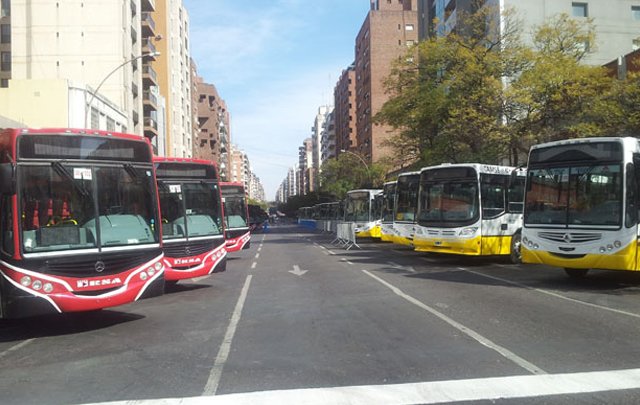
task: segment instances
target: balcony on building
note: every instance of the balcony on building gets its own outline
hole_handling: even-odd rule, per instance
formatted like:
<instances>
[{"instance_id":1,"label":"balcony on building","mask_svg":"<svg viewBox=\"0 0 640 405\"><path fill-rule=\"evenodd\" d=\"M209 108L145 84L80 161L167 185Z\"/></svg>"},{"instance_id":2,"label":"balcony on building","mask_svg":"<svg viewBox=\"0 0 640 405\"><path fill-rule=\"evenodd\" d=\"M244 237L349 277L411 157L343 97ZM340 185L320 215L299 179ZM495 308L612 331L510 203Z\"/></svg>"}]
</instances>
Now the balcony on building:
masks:
<instances>
[{"instance_id":1,"label":"balcony on building","mask_svg":"<svg viewBox=\"0 0 640 405\"><path fill-rule=\"evenodd\" d=\"M145 116L144 119L144 134L146 138L152 139L157 136L158 136L158 124L154 114L149 116Z\"/></svg>"},{"instance_id":2,"label":"balcony on building","mask_svg":"<svg viewBox=\"0 0 640 405\"><path fill-rule=\"evenodd\" d=\"M155 0L142 0L141 3L141 8L143 12L152 12L156 10L155 5Z\"/></svg>"},{"instance_id":3,"label":"balcony on building","mask_svg":"<svg viewBox=\"0 0 640 405\"><path fill-rule=\"evenodd\" d=\"M157 74L155 70L149 65L148 64L144 64L142 68L142 73L143 85L145 88L149 88L151 86L157 86L158 84Z\"/></svg>"},{"instance_id":4,"label":"balcony on building","mask_svg":"<svg viewBox=\"0 0 640 405\"><path fill-rule=\"evenodd\" d=\"M143 91L143 103L145 112L153 111L157 111L158 107L157 106L157 98L155 94L153 94L150 90L147 90Z\"/></svg>"},{"instance_id":5,"label":"balcony on building","mask_svg":"<svg viewBox=\"0 0 640 405\"><path fill-rule=\"evenodd\" d=\"M147 61L155 61L156 59L155 52L156 54L156 48L151 38L143 38L142 43L142 53L145 54L152 54L155 56L146 56L144 60Z\"/></svg>"},{"instance_id":6,"label":"balcony on building","mask_svg":"<svg viewBox=\"0 0 640 405\"><path fill-rule=\"evenodd\" d=\"M139 89L137 84L133 82L132 83L132 92L134 99L138 97L139 93Z\"/></svg>"},{"instance_id":7,"label":"balcony on building","mask_svg":"<svg viewBox=\"0 0 640 405\"><path fill-rule=\"evenodd\" d=\"M132 17L135 17L137 14L137 5L135 1L136 0L130 0L130 4L131 12Z\"/></svg>"},{"instance_id":8,"label":"balcony on building","mask_svg":"<svg viewBox=\"0 0 640 405\"><path fill-rule=\"evenodd\" d=\"M155 27L155 22L149 12L143 12L141 18L142 36L145 38L151 38L156 36Z\"/></svg>"}]
</instances>

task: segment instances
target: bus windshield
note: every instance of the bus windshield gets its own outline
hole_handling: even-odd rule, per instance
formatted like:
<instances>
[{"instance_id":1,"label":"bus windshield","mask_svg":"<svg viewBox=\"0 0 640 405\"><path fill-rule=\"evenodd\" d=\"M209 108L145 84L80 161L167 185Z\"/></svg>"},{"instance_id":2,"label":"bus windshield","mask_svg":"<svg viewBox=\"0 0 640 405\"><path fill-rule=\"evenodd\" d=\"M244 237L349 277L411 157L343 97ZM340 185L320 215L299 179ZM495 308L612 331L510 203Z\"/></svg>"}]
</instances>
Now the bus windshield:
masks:
<instances>
[{"instance_id":1,"label":"bus windshield","mask_svg":"<svg viewBox=\"0 0 640 405\"><path fill-rule=\"evenodd\" d=\"M247 227L247 212L245 204L245 200L244 195L228 196L230 195L224 197L224 206L226 223L229 228L236 228Z\"/></svg>"},{"instance_id":2,"label":"bus windshield","mask_svg":"<svg viewBox=\"0 0 640 405\"><path fill-rule=\"evenodd\" d=\"M345 221L358 222L369 221L370 201L369 192L360 192L348 194L345 206Z\"/></svg>"},{"instance_id":3,"label":"bus windshield","mask_svg":"<svg viewBox=\"0 0 640 405\"><path fill-rule=\"evenodd\" d=\"M154 226L155 210L155 195L151 170L138 169L130 165L105 167L78 163L56 162L45 164L19 166L20 175L19 194L21 211L22 245L25 253L31 253L102 247L158 243L158 233Z\"/></svg>"},{"instance_id":4,"label":"bus windshield","mask_svg":"<svg viewBox=\"0 0 640 405\"><path fill-rule=\"evenodd\" d=\"M395 184L389 184L385 185L383 193L384 197L383 205L382 210L382 217L383 221L388 222L393 222L395 203L395 188L396 188Z\"/></svg>"},{"instance_id":5,"label":"bus windshield","mask_svg":"<svg viewBox=\"0 0 640 405\"><path fill-rule=\"evenodd\" d=\"M219 187L215 184L202 181L194 182L160 181L159 192L163 226L163 240L220 235L222 231L222 225L220 221L220 209L217 197Z\"/></svg>"},{"instance_id":6,"label":"bus windshield","mask_svg":"<svg viewBox=\"0 0 640 405\"><path fill-rule=\"evenodd\" d=\"M412 222L415 220L418 203L418 192L420 175L415 175L400 177L397 183L397 205L395 219L397 221L408 221Z\"/></svg>"},{"instance_id":7,"label":"bus windshield","mask_svg":"<svg viewBox=\"0 0 640 405\"><path fill-rule=\"evenodd\" d=\"M421 211L418 218L418 222L425 226L447 226L448 223L452 226L459 226L475 221L478 217L479 210L478 191L478 182L473 180L467 181L445 182L430 182L423 185L420 197Z\"/></svg>"},{"instance_id":8,"label":"bus windshield","mask_svg":"<svg viewBox=\"0 0 640 405\"><path fill-rule=\"evenodd\" d=\"M579 165L575 166L531 169L528 173L525 216L525 224L548 225L560 225L564 226L577 225L620 226L622 217L622 175L621 164L607 164L605 165Z\"/></svg>"}]
</instances>

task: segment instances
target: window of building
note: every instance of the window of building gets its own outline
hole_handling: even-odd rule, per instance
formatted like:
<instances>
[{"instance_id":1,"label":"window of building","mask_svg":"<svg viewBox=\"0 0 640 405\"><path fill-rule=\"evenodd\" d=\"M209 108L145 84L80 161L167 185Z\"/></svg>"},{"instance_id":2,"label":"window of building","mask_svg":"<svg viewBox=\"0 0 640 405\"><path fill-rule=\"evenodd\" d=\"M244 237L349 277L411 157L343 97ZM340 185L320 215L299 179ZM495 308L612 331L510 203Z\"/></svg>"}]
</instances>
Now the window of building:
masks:
<instances>
[{"instance_id":1,"label":"window of building","mask_svg":"<svg viewBox=\"0 0 640 405\"><path fill-rule=\"evenodd\" d=\"M572 5L572 16L575 17L588 17L588 5L587 3L579 2L573 2Z\"/></svg>"},{"instance_id":2,"label":"window of building","mask_svg":"<svg viewBox=\"0 0 640 405\"><path fill-rule=\"evenodd\" d=\"M0 16L3 17L7 17L11 15L11 11L10 13L11 7L11 0L2 0L1 5L1 12Z\"/></svg>"},{"instance_id":3,"label":"window of building","mask_svg":"<svg viewBox=\"0 0 640 405\"><path fill-rule=\"evenodd\" d=\"M12 71L11 70L11 53L9 52L1 52L0 55L0 65L1 63L0 70L6 72Z\"/></svg>"},{"instance_id":4,"label":"window of building","mask_svg":"<svg viewBox=\"0 0 640 405\"><path fill-rule=\"evenodd\" d=\"M406 24L405 26L405 30L408 31L413 31L414 29L414 25L412 24Z\"/></svg>"},{"instance_id":5,"label":"window of building","mask_svg":"<svg viewBox=\"0 0 640 405\"><path fill-rule=\"evenodd\" d=\"M415 43L415 41L413 40L407 40L406 43L407 47L410 47L414 45Z\"/></svg>"},{"instance_id":6,"label":"window of building","mask_svg":"<svg viewBox=\"0 0 640 405\"><path fill-rule=\"evenodd\" d=\"M1 24L0 27L0 43L5 44L11 43L11 26L8 24Z\"/></svg>"},{"instance_id":7,"label":"window of building","mask_svg":"<svg viewBox=\"0 0 640 405\"><path fill-rule=\"evenodd\" d=\"M640 6L632 6L631 8L633 21L634 20L637 21L640 21Z\"/></svg>"},{"instance_id":8,"label":"window of building","mask_svg":"<svg viewBox=\"0 0 640 405\"><path fill-rule=\"evenodd\" d=\"M91 128L94 129L99 129L99 113L97 109L93 107L91 107Z\"/></svg>"},{"instance_id":9,"label":"window of building","mask_svg":"<svg viewBox=\"0 0 640 405\"><path fill-rule=\"evenodd\" d=\"M0 88L8 88L9 86L9 79L0 79Z\"/></svg>"},{"instance_id":10,"label":"window of building","mask_svg":"<svg viewBox=\"0 0 640 405\"><path fill-rule=\"evenodd\" d=\"M113 118L107 117L106 122L106 130L109 131L115 131L115 121Z\"/></svg>"}]
</instances>

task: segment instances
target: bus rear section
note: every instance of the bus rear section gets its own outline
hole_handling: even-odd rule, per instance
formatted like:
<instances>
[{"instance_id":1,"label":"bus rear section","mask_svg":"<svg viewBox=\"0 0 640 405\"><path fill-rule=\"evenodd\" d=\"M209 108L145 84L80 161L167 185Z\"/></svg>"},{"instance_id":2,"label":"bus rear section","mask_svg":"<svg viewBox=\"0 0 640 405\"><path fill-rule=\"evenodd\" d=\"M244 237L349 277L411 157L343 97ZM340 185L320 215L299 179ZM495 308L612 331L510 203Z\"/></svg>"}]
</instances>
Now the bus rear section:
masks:
<instances>
[{"instance_id":1,"label":"bus rear section","mask_svg":"<svg viewBox=\"0 0 640 405\"><path fill-rule=\"evenodd\" d=\"M248 205L243 183L224 182L220 184L224 209L226 248L228 252L235 252L250 248L251 235L250 231Z\"/></svg>"},{"instance_id":2,"label":"bus rear section","mask_svg":"<svg viewBox=\"0 0 640 405\"><path fill-rule=\"evenodd\" d=\"M420 181L420 196L418 216L414 241L415 250L419 251L476 256L509 255L514 262L520 262L520 239L522 224L522 212L525 171L510 167L479 164L446 164L422 169Z\"/></svg>"},{"instance_id":3,"label":"bus rear section","mask_svg":"<svg viewBox=\"0 0 640 405\"><path fill-rule=\"evenodd\" d=\"M158 226L159 212L150 144L137 135L63 129L4 130L0 135L0 180L2 191L0 223L2 238L0 253L0 315L4 318L15 318L54 313L87 311L116 306L164 293L164 265Z\"/></svg>"},{"instance_id":4,"label":"bus rear section","mask_svg":"<svg viewBox=\"0 0 640 405\"><path fill-rule=\"evenodd\" d=\"M165 254L164 261L167 266L165 276L167 281L174 283L180 280L201 277L226 270L226 254L222 213L222 206L217 168L213 162L204 160L155 157L154 159L158 184L162 222L163 247Z\"/></svg>"},{"instance_id":5,"label":"bus rear section","mask_svg":"<svg viewBox=\"0 0 640 405\"><path fill-rule=\"evenodd\" d=\"M533 146L530 152L525 199L525 209L522 245L522 258L525 263L538 263L564 268L569 276L584 276L589 269L628 270L639 270L638 257L638 185L640 161L640 146L637 138L587 138L553 142Z\"/></svg>"},{"instance_id":6,"label":"bus rear section","mask_svg":"<svg viewBox=\"0 0 640 405\"><path fill-rule=\"evenodd\" d=\"M407 172L399 175L396 188L396 202L393 219L393 227L394 229L393 242L399 244L407 246L413 246L413 242L416 222L416 217L418 206L418 195L420 180L420 172Z\"/></svg>"}]
</instances>

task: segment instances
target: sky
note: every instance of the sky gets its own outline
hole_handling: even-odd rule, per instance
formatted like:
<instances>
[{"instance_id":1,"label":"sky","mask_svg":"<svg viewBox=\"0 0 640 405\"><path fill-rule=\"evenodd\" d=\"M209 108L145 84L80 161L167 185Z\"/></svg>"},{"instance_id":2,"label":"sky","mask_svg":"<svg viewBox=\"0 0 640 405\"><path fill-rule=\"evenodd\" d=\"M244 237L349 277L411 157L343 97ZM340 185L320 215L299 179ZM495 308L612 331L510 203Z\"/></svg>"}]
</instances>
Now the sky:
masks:
<instances>
[{"instance_id":1,"label":"sky","mask_svg":"<svg viewBox=\"0 0 640 405\"><path fill-rule=\"evenodd\" d=\"M322 105L333 104L333 89L343 69L347 68L354 60L355 39L369 9L370 0L183 0L190 18L190 36L191 54L204 81L215 85L231 113L231 141L248 154L252 169L261 180L268 200L274 200L277 188L286 176L288 169L298 162L298 149L304 139L311 136L311 131L318 108Z\"/></svg>"}]
</instances>

